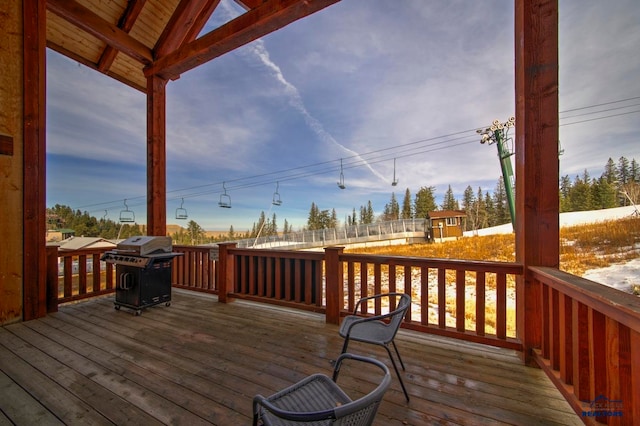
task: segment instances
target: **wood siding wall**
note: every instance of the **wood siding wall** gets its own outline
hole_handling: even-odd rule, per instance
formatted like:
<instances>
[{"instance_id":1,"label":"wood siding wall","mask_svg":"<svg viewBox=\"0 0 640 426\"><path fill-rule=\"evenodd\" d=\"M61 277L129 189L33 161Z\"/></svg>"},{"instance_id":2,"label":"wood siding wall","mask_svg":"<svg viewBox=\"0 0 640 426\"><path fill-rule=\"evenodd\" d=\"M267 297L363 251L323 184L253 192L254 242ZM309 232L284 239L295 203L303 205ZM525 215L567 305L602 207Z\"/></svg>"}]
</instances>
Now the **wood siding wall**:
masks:
<instances>
[{"instance_id":1,"label":"wood siding wall","mask_svg":"<svg viewBox=\"0 0 640 426\"><path fill-rule=\"evenodd\" d=\"M23 66L22 53L22 0L0 2L0 26L3 30L3 35L0 39L0 134L2 138L2 150L0 154L0 193L2 193L2 219L0 219L0 233L3 242L2 253L0 257L0 321L2 325L21 320L22 316L22 274L23 254L22 243L23 227L22 222L23 212L22 205L23 193L22 166L23 162L22 135L23 88L22 77Z\"/></svg>"}]
</instances>

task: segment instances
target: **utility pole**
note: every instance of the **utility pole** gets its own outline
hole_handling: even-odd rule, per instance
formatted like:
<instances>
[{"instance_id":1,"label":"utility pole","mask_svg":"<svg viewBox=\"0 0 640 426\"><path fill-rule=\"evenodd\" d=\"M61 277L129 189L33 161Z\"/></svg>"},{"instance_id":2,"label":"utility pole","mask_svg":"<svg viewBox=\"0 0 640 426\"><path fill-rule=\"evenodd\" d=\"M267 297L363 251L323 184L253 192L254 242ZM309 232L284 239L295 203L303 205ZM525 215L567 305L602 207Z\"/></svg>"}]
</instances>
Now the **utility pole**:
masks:
<instances>
[{"instance_id":1,"label":"utility pole","mask_svg":"<svg viewBox=\"0 0 640 426\"><path fill-rule=\"evenodd\" d=\"M503 178L512 225L515 230L515 178L510 157L514 154L508 145L509 141L514 142L508 136L509 129L515 126L515 117L510 117L506 122L502 123L498 120L494 120L491 126L485 129L480 129L476 132L481 135L481 143L496 144L497 149L502 171Z\"/></svg>"}]
</instances>

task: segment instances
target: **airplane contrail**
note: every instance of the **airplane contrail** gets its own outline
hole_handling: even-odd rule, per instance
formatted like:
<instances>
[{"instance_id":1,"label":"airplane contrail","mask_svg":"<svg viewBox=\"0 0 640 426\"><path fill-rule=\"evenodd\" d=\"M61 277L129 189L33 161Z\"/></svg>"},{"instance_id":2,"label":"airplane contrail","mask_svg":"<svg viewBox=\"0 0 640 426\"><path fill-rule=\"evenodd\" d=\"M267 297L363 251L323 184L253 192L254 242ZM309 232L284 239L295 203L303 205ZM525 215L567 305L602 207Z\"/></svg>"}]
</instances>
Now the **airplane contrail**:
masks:
<instances>
[{"instance_id":1,"label":"airplane contrail","mask_svg":"<svg viewBox=\"0 0 640 426\"><path fill-rule=\"evenodd\" d=\"M319 138L326 143L333 144L352 155L364 163L371 172L385 182L386 178L377 171L363 158L355 151L341 144L328 132L325 129L321 122L311 115L306 108L298 90L295 86L286 80L279 66L272 61L262 39L258 39L251 47L252 53L254 53L266 67L270 69L277 80L282 84L291 104L303 117L308 125Z\"/></svg>"}]
</instances>

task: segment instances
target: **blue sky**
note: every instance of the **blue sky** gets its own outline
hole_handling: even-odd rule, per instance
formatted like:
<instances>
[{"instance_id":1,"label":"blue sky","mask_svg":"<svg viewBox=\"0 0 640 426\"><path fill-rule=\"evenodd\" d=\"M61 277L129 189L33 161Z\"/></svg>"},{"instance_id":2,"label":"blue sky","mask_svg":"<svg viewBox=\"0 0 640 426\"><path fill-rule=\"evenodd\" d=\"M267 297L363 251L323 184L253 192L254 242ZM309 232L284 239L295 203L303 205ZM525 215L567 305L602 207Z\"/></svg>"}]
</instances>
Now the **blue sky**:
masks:
<instances>
[{"instance_id":1,"label":"blue sky","mask_svg":"<svg viewBox=\"0 0 640 426\"><path fill-rule=\"evenodd\" d=\"M376 214L380 214L394 191L400 201L408 187L413 196L422 186L434 186L439 202L450 184L458 200L467 186L492 192L501 173L495 146L481 145L474 130L514 115L514 64L513 5L511 1L377 0L345 0L187 73L167 85L167 223L187 224L173 217L182 200L190 218L206 229L245 231L258 219L261 211L276 216L280 228L286 219L296 230L305 225L312 201L321 209L335 209L340 221L371 199ZM47 163L47 206L62 204L117 221L126 200L138 223L146 223L146 95L52 52L48 52ZM561 175L577 176L587 169L593 178L600 175L608 158L640 158L640 8L635 0L560 0L560 140L565 153L560 157ZM205 32L240 12L234 2L223 0ZM233 208L218 208L224 184ZM270 204L277 186L282 202L280 206ZM341 158L346 189L338 188ZM395 157L398 185L392 188Z\"/></svg>"}]
</instances>

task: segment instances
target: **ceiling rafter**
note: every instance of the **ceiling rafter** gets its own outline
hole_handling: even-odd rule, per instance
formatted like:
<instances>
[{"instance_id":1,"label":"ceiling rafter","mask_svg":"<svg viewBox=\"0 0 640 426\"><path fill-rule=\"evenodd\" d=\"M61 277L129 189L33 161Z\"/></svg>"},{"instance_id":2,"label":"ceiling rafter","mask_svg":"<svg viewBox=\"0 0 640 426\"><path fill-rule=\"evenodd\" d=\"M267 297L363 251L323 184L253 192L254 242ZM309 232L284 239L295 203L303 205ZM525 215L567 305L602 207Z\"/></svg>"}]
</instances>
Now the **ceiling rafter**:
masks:
<instances>
[{"instance_id":1,"label":"ceiling rafter","mask_svg":"<svg viewBox=\"0 0 640 426\"><path fill-rule=\"evenodd\" d=\"M176 79L183 73L224 54L298 20L336 3L341 0L266 0L257 7L252 9L220 27L168 54L159 58L144 70L145 76L157 75L166 79Z\"/></svg>"},{"instance_id":2,"label":"ceiling rafter","mask_svg":"<svg viewBox=\"0 0 640 426\"><path fill-rule=\"evenodd\" d=\"M266 1L267 0L235 0L236 3L247 10L255 9L256 8Z\"/></svg>"},{"instance_id":3,"label":"ceiling rafter","mask_svg":"<svg viewBox=\"0 0 640 426\"><path fill-rule=\"evenodd\" d=\"M47 9L79 28L80 28L123 53L144 64L150 64L153 60L152 51L139 41L131 37L124 31L113 24L106 21L89 9L78 3L72 0L47 0Z\"/></svg>"},{"instance_id":4,"label":"ceiling rafter","mask_svg":"<svg viewBox=\"0 0 640 426\"><path fill-rule=\"evenodd\" d=\"M47 48L51 49L89 68L100 72L118 81L144 93L146 90L146 86L137 85L132 81L121 75L116 74L108 70L104 71L99 70L94 62L90 61L85 58L66 48L51 41L47 41Z\"/></svg>"},{"instance_id":5,"label":"ceiling rafter","mask_svg":"<svg viewBox=\"0 0 640 426\"><path fill-rule=\"evenodd\" d=\"M182 0L179 4L157 42L154 49L155 56L159 58L170 53L186 43L194 40L205 25L209 18L220 2L220 0Z\"/></svg>"},{"instance_id":6,"label":"ceiling rafter","mask_svg":"<svg viewBox=\"0 0 640 426\"><path fill-rule=\"evenodd\" d=\"M129 0L126 8L118 23L118 27L127 33L132 29L142 10L147 0ZM102 72L107 71L113 63L118 52L112 45L107 45L100 58L97 65L97 69Z\"/></svg>"}]
</instances>

